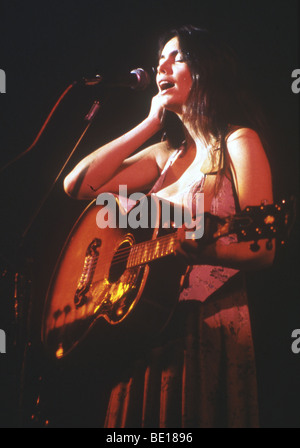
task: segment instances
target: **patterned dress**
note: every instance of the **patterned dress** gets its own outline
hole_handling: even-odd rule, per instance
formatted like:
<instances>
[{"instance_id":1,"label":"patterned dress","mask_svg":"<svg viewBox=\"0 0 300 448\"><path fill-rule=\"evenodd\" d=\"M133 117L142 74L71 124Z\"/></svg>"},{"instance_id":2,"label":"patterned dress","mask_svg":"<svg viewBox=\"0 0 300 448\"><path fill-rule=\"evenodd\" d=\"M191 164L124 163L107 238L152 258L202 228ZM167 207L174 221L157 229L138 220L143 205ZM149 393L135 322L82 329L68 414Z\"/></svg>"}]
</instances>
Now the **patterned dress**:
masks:
<instances>
[{"instance_id":1,"label":"patterned dress","mask_svg":"<svg viewBox=\"0 0 300 448\"><path fill-rule=\"evenodd\" d=\"M180 295L179 303L171 320L156 344L139 358L131 361L117 372L113 381L108 402L104 427L109 428L138 428L142 427L155 428L253 428L259 426L255 359L247 298L243 274L237 270L216 266L206 266L200 265L191 267ZM217 194L211 201L210 213L223 217L236 212L233 184L229 177L224 176ZM181 198L172 198L192 207L196 192L203 191L208 176L200 171L198 179L193 179L184 191L180 192ZM150 193L158 195L167 171L181 152L177 151L171 155L160 177ZM221 238L223 244L235 244L235 237Z\"/></svg>"}]
</instances>

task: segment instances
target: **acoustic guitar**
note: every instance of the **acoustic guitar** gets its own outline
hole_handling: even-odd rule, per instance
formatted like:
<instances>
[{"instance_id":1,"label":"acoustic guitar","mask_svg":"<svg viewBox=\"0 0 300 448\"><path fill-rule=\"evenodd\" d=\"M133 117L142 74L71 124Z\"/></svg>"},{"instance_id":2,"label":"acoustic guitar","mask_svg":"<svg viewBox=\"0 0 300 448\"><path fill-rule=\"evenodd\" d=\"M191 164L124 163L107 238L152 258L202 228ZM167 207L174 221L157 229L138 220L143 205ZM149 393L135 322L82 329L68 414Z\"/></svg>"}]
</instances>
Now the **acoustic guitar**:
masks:
<instances>
[{"instance_id":1,"label":"acoustic guitar","mask_svg":"<svg viewBox=\"0 0 300 448\"><path fill-rule=\"evenodd\" d=\"M108 216L105 229L97 226L97 216L105 206L98 206L95 201L88 205L75 224L63 247L54 270L47 293L42 321L42 341L48 353L56 359L62 359L74 351L79 344L83 342L93 327L97 327L97 338L93 340L91 350L96 352L114 349L121 351L130 349L133 342L146 340L158 334L167 324L177 303L185 275L187 266L175 256L178 233L175 220L177 205L171 204L170 222L163 221L163 212L164 200L150 200L152 215L154 206L155 219L151 218L151 223L155 222L155 226L135 228L118 225L121 218L123 223L129 216L122 207L118 197L112 195L118 214L117 226L115 216ZM275 240L281 245L285 243L290 225L292 210L290 202L284 200L276 204L247 207L240 213L221 219L206 213L202 224L205 228L204 237L199 240L199 247L226 235L235 234L238 241L248 241L253 251L259 250L259 240L266 240L267 246L270 250Z\"/></svg>"}]
</instances>

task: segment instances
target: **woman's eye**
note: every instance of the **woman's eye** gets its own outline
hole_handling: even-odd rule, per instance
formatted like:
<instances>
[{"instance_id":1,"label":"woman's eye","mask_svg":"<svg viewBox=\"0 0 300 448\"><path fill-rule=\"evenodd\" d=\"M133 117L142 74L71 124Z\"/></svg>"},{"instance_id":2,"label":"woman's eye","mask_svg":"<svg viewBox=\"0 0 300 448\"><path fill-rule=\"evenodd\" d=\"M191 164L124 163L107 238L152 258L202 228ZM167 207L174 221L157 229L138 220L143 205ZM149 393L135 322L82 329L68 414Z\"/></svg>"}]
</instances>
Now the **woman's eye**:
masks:
<instances>
[{"instance_id":1,"label":"woman's eye","mask_svg":"<svg viewBox=\"0 0 300 448\"><path fill-rule=\"evenodd\" d=\"M175 62L184 62L185 60L184 56L182 54L178 54L175 59Z\"/></svg>"}]
</instances>

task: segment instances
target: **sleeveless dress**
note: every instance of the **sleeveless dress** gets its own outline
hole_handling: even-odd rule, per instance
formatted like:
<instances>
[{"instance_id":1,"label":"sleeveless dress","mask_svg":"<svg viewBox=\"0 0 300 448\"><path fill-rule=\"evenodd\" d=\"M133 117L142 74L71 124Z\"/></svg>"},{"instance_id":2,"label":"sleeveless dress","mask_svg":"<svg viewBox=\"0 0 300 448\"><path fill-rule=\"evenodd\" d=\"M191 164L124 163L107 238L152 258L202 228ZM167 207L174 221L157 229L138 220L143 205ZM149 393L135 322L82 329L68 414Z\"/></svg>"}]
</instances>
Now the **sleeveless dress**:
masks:
<instances>
[{"instance_id":1,"label":"sleeveless dress","mask_svg":"<svg viewBox=\"0 0 300 448\"><path fill-rule=\"evenodd\" d=\"M243 275L236 270L217 266L201 266L192 266L180 295L179 302L171 320L162 334L158 343L140 357L131 361L118 372L112 384L106 412L104 427L109 428L237 428L253 428L259 426L255 359L246 290ZM232 214L236 211L233 187L231 181L224 176L219 192L212 200L210 210L212 214L223 216ZM181 198L170 198L181 201L191 208L196 193L203 190L207 176L200 171L198 179L194 180L180 193ZM171 155L151 192L158 195L167 171L179 155L180 150ZM221 238L223 244L231 244L235 242L235 236Z\"/></svg>"}]
</instances>

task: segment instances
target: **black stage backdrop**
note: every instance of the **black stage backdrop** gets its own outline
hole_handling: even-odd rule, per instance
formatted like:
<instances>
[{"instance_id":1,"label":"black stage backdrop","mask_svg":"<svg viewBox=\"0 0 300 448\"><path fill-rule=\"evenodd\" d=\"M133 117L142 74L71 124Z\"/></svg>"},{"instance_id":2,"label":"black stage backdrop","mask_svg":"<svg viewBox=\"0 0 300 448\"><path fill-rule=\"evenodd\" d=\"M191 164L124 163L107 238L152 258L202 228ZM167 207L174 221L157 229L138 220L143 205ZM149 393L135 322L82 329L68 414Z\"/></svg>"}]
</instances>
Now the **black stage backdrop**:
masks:
<instances>
[{"instance_id":1,"label":"black stage backdrop","mask_svg":"<svg viewBox=\"0 0 300 448\"><path fill-rule=\"evenodd\" d=\"M157 40L163 31L171 27L189 23L210 28L219 33L234 47L252 79L269 121L272 140L269 156L273 171L276 198L298 193L299 127L299 95L292 92L292 71L299 68L298 53L298 2L294 0L233 1L209 0L138 1L128 0L23 1L0 0L0 67L6 75L6 93L0 94L1 196L1 266L0 327L6 334L6 353L0 353L0 427L30 426L30 418L38 392L41 363L39 356L39 332L44 298L50 276L61 247L73 224L87 203L72 200L63 193L62 180L79 159L97 147L128 130L147 115L155 86L141 93L128 89L83 88L77 85L65 96L38 142L31 151L11 164L9 162L17 157L31 145L55 103L70 84L97 73L126 73L140 66L150 72L156 65ZM288 246L271 270L249 275L249 295L258 369L261 427L300 427L299 393L300 355L292 352L292 331L300 328L299 271L297 221ZM94 100L100 100L101 108L92 125L54 187L53 182L85 127L84 118ZM14 309L14 280L17 273L19 279L17 297L18 311ZM50 188L51 192L35 219L34 214Z\"/></svg>"}]
</instances>

